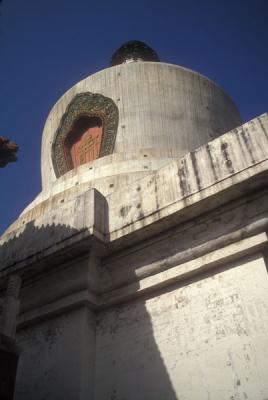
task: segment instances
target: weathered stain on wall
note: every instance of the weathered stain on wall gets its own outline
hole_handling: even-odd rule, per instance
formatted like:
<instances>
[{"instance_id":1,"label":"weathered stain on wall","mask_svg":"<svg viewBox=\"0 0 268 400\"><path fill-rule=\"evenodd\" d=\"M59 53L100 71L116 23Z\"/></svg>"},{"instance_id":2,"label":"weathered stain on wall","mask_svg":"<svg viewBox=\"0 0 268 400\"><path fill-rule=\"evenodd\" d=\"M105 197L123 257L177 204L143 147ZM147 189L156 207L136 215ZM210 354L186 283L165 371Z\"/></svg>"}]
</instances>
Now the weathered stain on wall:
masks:
<instances>
[{"instance_id":1,"label":"weathered stain on wall","mask_svg":"<svg viewBox=\"0 0 268 400\"><path fill-rule=\"evenodd\" d=\"M266 331L268 320L268 284L266 266L260 254L221 269L218 273L212 274L168 290L164 293L109 310L99 315L97 327L96 374L96 399L101 400L108 399L115 389L119 399L192 399L216 399L220 400L245 399L263 400L267 397L268 385L265 377L268 367L268 361L264 356L268 343Z\"/></svg>"}]
</instances>

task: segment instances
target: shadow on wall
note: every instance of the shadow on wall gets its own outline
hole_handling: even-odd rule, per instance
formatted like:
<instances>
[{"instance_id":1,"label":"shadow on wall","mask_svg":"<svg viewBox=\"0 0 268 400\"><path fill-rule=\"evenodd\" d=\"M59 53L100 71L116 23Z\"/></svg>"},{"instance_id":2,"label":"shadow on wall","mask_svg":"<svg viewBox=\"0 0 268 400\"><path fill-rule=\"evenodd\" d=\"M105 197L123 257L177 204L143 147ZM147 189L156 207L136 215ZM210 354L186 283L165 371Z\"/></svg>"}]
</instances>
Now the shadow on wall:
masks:
<instances>
[{"instance_id":1,"label":"shadow on wall","mask_svg":"<svg viewBox=\"0 0 268 400\"><path fill-rule=\"evenodd\" d=\"M126 303L99 313L97 319L96 400L149 400L207 398L211 396L217 398L240 398L242 387L230 372L229 367L236 368L237 373L242 375L244 366L239 360L248 343L247 318L242 305L246 294L237 289L248 272L244 271L241 260L195 277L167 289L167 294L163 295L159 291L149 297ZM262 193L255 192L240 200L229 204L171 230L162 236L147 240L129 250L104 259L102 264L103 274L107 292L116 286L119 290L125 285L135 285L138 291L137 277L147 276L153 271L158 272L194 258L244 238L249 234L258 233L263 230L263 225L258 223L267 217L267 203ZM218 374L218 388L214 384L212 378L215 369ZM229 354L233 354L234 360L228 360ZM228 352L225 346L228 340ZM251 223L251 230L247 229Z\"/></svg>"},{"instance_id":2,"label":"shadow on wall","mask_svg":"<svg viewBox=\"0 0 268 400\"><path fill-rule=\"evenodd\" d=\"M2 244L0 241L0 255L1 265L0 269L2 272L21 262L25 262L27 266L31 262L36 262L36 260L42 258L42 253L56 247L58 245L59 249L63 247L67 240L74 239L77 235L81 234L84 230L79 230L63 224L42 225L41 227L35 226L34 221L31 221L25 225L25 227L19 231L16 231L2 238ZM30 257L34 257L32 261Z\"/></svg>"},{"instance_id":3,"label":"shadow on wall","mask_svg":"<svg viewBox=\"0 0 268 400\"><path fill-rule=\"evenodd\" d=\"M170 353L164 355L171 358L173 353L175 361L177 357L175 345L165 335L165 312L161 317L161 306L156 299L148 299L144 298L101 312L97 315L96 336L95 391L94 400L176 400L177 398L171 382L167 368L158 347L159 340L167 342L166 350ZM152 314L154 314L154 327L152 321ZM149 308L146 303L150 303ZM161 339L159 335L161 329ZM169 342L169 350L167 348Z\"/></svg>"},{"instance_id":4,"label":"shadow on wall","mask_svg":"<svg viewBox=\"0 0 268 400\"><path fill-rule=\"evenodd\" d=\"M63 396L65 400L79 399L82 392L86 400L173 400L177 399L164 363L155 340L150 314L147 310L145 298L137 301L103 311L89 309L85 303L81 303L77 308L66 310L56 315L49 315L44 319L38 319L29 325L25 322L18 330L17 339L21 352L18 369L15 400L34 400L38 399L57 400ZM78 293L74 287L78 274L83 278L85 270L90 275L97 263L99 278L101 273L101 254L92 260L91 254L95 252L94 245L90 250L88 242L83 239L72 242L84 232L62 224L37 227L31 222L25 226L24 230L15 237L10 237L0 248L1 264L6 266L1 271L13 267L18 263L22 263L22 269L29 269L24 275L21 294L21 310L25 308L25 294L29 302L29 294L34 297L33 303L46 292L61 291L62 282L69 281L73 286L74 295ZM155 313L161 312L155 307ZM51 255L56 251L57 257ZM44 267L49 269L46 274ZM47 257L42 260L44 253ZM84 278L84 285L88 284ZM63 294L61 300L65 300Z\"/></svg>"}]
</instances>

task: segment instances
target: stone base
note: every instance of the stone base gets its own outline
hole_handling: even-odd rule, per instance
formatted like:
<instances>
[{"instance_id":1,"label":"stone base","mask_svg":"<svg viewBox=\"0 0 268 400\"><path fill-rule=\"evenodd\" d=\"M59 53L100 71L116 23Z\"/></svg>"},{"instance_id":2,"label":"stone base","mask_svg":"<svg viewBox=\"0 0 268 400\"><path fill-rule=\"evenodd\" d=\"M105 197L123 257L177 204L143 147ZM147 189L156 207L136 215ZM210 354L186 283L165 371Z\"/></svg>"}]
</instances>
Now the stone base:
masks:
<instances>
[{"instance_id":1,"label":"stone base","mask_svg":"<svg viewBox=\"0 0 268 400\"><path fill-rule=\"evenodd\" d=\"M22 277L21 307L17 330L22 352L18 372L15 399L20 400L217 400L263 400L268 398L267 376L268 362L267 326L268 322L268 278L266 264L268 245L268 192L267 187L268 165L268 117L263 115L133 183L127 191L123 188L106 196L94 189L51 196L22 215L1 239L0 289L5 287L10 273Z\"/></svg>"}]
</instances>

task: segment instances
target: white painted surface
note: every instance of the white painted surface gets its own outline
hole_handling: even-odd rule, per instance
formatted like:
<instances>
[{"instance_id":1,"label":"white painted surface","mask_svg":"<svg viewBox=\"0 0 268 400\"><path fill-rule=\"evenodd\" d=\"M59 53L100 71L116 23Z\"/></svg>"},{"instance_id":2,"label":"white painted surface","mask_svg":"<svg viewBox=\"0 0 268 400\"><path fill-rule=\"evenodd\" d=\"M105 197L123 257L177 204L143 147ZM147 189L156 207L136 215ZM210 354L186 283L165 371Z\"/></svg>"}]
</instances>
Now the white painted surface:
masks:
<instances>
[{"instance_id":1,"label":"white painted surface","mask_svg":"<svg viewBox=\"0 0 268 400\"><path fill-rule=\"evenodd\" d=\"M239 120L238 113L230 100L216 85L198 74L180 67L159 63L134 63L101 71L79 83L62 97L52 110L44 130L42 160L44 190L1 238L0 290L4 287L10 273L17 273L22 277L21 312L18 323L18 340L22 347L16 390L16 400L149 400L267 400L268 341L267 336L268 308L268 277L263 255L267 250L267 234L268 118L265 114L209 142L210 134L214 137L234 127ZM56 180L52 169L51 148L55 131L66 107L75 94L83 91L99 92L118 101L120 120L115 153L72 171Z\"/></svg>"},{"instance_id":2,"label":"white painted surface","mask_svg":"<svg viewBox=\"0 0 268 400\"><path fill-rule=\"evenodd\" d=\"M268 345L267 331L268 315L268 277L264 261L261 255L244 259L216 273L186 282L179 287L170 288L166 293L156 295L152 298L123 305L100 314L97 330L96 379L96 400L116 399L139 400L160 400L167 399L200 400L215 399L219 400L234 399L264 400L268 395L267 371L268 367L267 349Z\"/></svg>"},{"instance_id":3,"label":"white painted surface","mask_svg":"<svg viewBox=\"0 0 268 400\"><path fill-rule=\"evenodd\" d=\"M42 173L43 189L48 189L56 179L51 160L52 145L62 116L70 102L76 94L87 91L95 93L99 93L112 99L119 108L119 123L114 152L119 153L127 153L145 149L161 149L162 153L170 154L171 149L175 149L180 156L195 149L199 146L241 124L239 113L229 97L214 83L196 72L171 64L148 62L135 63L120 65L106 69L88 77L74 86L60 98L51 111L45 125L42 142Z\"/></svg>"}]
</instances>

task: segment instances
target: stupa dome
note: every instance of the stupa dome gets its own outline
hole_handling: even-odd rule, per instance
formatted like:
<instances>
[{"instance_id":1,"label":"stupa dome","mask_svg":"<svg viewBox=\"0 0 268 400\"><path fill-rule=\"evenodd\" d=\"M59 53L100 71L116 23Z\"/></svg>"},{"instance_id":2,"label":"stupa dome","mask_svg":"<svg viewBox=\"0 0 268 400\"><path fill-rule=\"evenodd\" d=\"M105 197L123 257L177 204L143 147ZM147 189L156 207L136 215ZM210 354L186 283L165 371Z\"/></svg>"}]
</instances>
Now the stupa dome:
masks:
<instances>
[{"instance_id":1,"label":"stupa dome","mask_svg":"<svg viewBox=\"0 0 268 400\"><path fill-rule=\"evenodd\" d=\"M129 41L125 43L119 48L116 51L113 55L111 59L110 66L114 66L120 64L131 62L144 61L148 61L159 62L159 58L156 52L146 44L144 42L133 40L134 41Z\"/></svg>"}]
</instances>

